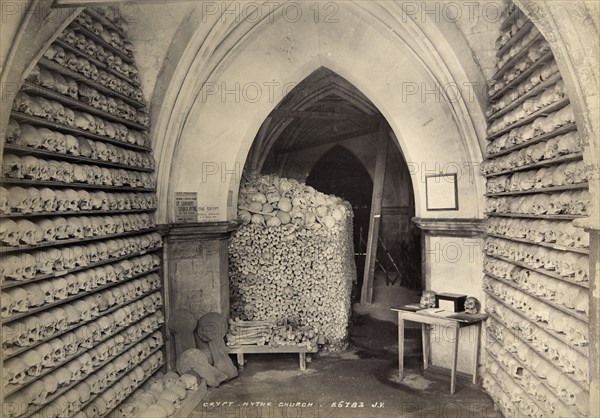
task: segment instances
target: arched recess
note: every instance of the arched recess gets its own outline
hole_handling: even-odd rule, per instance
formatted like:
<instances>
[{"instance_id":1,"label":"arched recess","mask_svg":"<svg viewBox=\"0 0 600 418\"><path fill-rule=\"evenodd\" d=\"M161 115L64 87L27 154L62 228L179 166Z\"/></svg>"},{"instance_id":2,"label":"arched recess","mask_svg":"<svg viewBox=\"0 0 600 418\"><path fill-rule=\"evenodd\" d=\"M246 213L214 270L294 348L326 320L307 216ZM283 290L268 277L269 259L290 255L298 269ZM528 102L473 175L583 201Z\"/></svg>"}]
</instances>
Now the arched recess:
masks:
<instances>
[{"instance_id":1,"label":"arched recess","mask_svg":"<svg viewBox=\"0 0 600 418\"><path fill-rule=\"evenodd\" d=\"M481 160L475 123L465 106L478 107L479 103L465 100L449 100L443 93L435 97L423 98L420 91L413 95L402 94L408 84L432 90L437 84L453 80L445 61L431 44L422 41L428 37L409 19L403 21L401 8L393 14L377 5L345 3L340 4L337 23L316 22L307 19L292 25L275 15L268 25L259 23L235 44L230 36L227 50L204 57L204 68L211 67L202 84L198 86L198 72L183 80L200 88L187 90L184 97L188 104L184 109L177 106L162 119L172 126L158 126L155 135L166 135L170 140L162 142L161 171L161 192L171 198L176 191L196 191L207 204L219 208L218 220L233 217L239 172L244 165L250 146L262 122L286 92L286 88L297 84L320 66L326 66L352 83L373 102L389 122L409 164L413 164L412 177L418 216L477 218L483 214L477 195L483 194L482 180L478 174L468 170ZM424 174L460 170L459 198L463 204L458 212L426 213L424 199ZM258 100L243 99L245 86L266 86L274 81L279 90L275 90L276 100L270 100L266 93ZM162 213L172 220L171 205L165 204ZM241 85L240 94L214 90L225 88L230 90ZM394 31L389 31L390 19L394 21ZM183 91L175 87L184 102ZM348 32L347 27L357 28Z\"/></svg>"}]
</instances>

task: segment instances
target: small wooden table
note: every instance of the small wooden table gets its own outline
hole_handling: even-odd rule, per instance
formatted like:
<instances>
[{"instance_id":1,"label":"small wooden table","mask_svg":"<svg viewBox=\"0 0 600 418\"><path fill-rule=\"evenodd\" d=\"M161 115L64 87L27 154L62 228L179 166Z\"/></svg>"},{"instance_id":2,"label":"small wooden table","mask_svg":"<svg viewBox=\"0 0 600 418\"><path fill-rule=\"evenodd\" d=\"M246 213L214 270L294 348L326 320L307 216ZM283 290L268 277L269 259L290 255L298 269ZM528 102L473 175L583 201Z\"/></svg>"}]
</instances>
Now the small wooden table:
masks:
<instances>
[{"instance_id":1,"label":"small wooden table","mask_svg":"<svg viewBox=\"0 0 600 418\"><path fill-rule=\"evenodd\" d=\"M237 354L238 367L241 372L244 368L244 354L249 354L264 353L268 354L277 353L298 353L299 357L299 366L301 371L306 371L306 353L318 353L318 347L310 348L303 347L282 345L282 346L273 347L266 345L261 346L257 345L242 345L240 346L228 346L228 354Z\"/></svg>"},{"instance_id":2,"label":"small wooden table","mask_svg":"<svg viewBox=\"0 0 600 418\"><path fill-rule=\"evenodd\" d=\"M398 313L398 338L399 378L401 382L404 377L403 365L404 347L404 321L411 321L421 323L423 351L423 359L424 369L427 369L431 361L431 343L428 331L428 327L432 325L437 325L451 328L453 340L452 353L451 378L450 390L451 394L455 394L455 386L459 339L459 334L460 328L464 328L470 326L476 326L474 351L472 361L472 366L473 384L477 383L477 366L479 353L482 322L486 320L489 315L485 313L474 315L464 313L457 313L447 317L438 316L421 312L410 307L410 305L390 308Z\"/></svg>"}]
</instances>

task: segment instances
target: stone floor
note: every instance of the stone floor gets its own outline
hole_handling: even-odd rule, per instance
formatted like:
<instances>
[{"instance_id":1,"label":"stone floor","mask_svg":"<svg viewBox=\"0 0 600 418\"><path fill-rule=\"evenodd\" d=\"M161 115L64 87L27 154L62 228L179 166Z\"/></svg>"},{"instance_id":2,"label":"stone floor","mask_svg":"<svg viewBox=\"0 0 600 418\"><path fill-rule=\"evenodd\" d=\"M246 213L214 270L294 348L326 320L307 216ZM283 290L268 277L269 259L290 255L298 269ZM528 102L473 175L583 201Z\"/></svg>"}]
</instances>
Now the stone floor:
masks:
<instances>
[{"instance_id":1,"label":"stone floor","mask_svg":"<svg viewBox=\"0 0 600 418\"><path fill-rule=\"evenodd\" d=\"M405 379L399 383L397 359L397 328L389 309L390 303L401 304L418 297L414 292L396 287L385 289L386 297L375 297L378 302L367 308L355 305L348 350L337 353L321 353L314 356L305 373L299 370L297 356L284 354L272 355L246 355L246 369L237 378L209 391L195 412L195 416L204 417L416 417L438 418L467 417L472 418L501 416L494 409L492 401L479 386L472 385L468 378L459 376L455 395L449 394L449 371L434 368L423 371L422 366L420 329L413 328L406 331Z\"/></svg>"}]
</instances>

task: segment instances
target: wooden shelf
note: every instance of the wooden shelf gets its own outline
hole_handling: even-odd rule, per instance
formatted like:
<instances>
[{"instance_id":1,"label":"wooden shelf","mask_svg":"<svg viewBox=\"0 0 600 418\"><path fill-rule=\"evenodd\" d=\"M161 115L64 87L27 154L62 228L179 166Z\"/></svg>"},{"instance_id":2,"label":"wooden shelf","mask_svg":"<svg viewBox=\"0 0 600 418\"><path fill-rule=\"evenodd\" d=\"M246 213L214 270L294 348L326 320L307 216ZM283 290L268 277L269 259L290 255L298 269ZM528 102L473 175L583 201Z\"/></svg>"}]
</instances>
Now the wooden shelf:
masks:
<instances>
[{"instance_id":1,"label":"wooden shelf","mask_svg":"<svg viewBox=\"0 0 600 418\"><path fill-rule=\"evenodd\" d=\"M111 30L117 32L121 38L126 39L128 38L127 34L118 26L107 18L103 16L98 12L89 6L85 11L90 17L99 22L106 28L107 26Z\"/></svg>"},{"instance_id":2,"label":"wooden shelf","mask_svg":"<svg viewBox=\"0 0 600 418\"><path fill-rule=\"evenodd\" d=\"M544 40L544 37L539 32L538 35L531 39L527 45L523 46L522 50L517 53L507 61L505 62L503 66L496 71L492 78L496 80L500 79L504 74L523 58L527 56L530 49L536 42L540 40Z\"/></svg>"},{"instance_id":3,"label":"wooden shelf","mask_svg":"<svg viewBox=\"0 0 600 418\"><path fill-rule=\"evenodd\" d=\"M566 307L545 299L519 287L517 284L509 280L503 279L496 276L486 271L483 271L487 276L497 281L507 285L520 292L527 295L535 300L540 301L546 304L551 307L571 316L587 324L589 323L589 318L584 314L579 313Z\"/></svg>"},{"instance_id":4,"label":"wooden shelf","mask_svg":"<svg viewBox=\"0 0 600 418\"><path fill-rule=\"evenodd\" d=\"M137 109L144 109L147 104L139 102L132 98L99 83L55 62L44 57L39 59L38 64L69 77L79 82L83 82L89 86L94 88L100 92L122 100L130 104Z\"/></svg>"},{"instance_id":5,"label":"wooden shelf","mask_svg":"<svg viewBox=\"0 0 600 418\"><path fill-rule=\"evenodd\" d=\"M543 56L515 78L506 84L506 85L496 92L490 95L490 100L495 101L502 96L511 90L516 88L518 84L524 80L529 77L537 70L550 61L554 59L552 52L550 51L543 55Z\"/></svg>"},{"instance_id":6,"label":"wooden shelf","mask_svg":"<svg viewBox=\"0 0 600 418\"><path fill-rule=\"evenodd\" d=\"M485 253L486 256L510 263L512 264L547 276L565 282L587 289L589 288L589 282L578 282L573 279L568 278L560 275L552 271L540 268L536 268L532 267L525 263L518 261L512 260L508 258L502 256Z\"/></svg>"},{"instance_id":7,"label":"wooden shelf","mask_svg":"<svg viewBox=\"0 0 600 418\"><path fill-rule=\"evenodd\" d=\"M493 114L487 119L488 123L502 116L512 110L516 108L523 103L528 99L542 92L550 86L554 85L562 79L560 74L557 73L534 87L529 91L522 95L517 99L503 108L499 110Z\"/></svg>"},{"instance_id":8,"label":"wooden shelf","mask_svg":"<svg viewBox=\"0 0 600 418\"><path fill-rule=\"evenodd\" d=\"M151 173L155 171L153 168L147 168L130 166L123 164L89 158L80 156L76 156L39 149L29 148L31 147L10 144L6 144L4 148L5 152L8 151L13 154L38 156L53 159L76 163L89 164L114 168L120 168L135 171Z\"/></svg>"},{"instance_id":9,"label":"wooden shelf","mask_svg":"<svg viewBox=\"0 0 600 418\"><path fill-rule=\"evenodd\" d=\"M487 233L488 236L501 239L533 245L549 248L561 251L566 251L573 252L586 255L589 255L589 249L585 248L567 247L556 244L544 242L534 242L526 239L518 238L511 237L498 234Z\"/></svg>"},{"instance_id":10,"label":"wooden shelf","mask_svg":"<svg viewBox=\"0 0 600 418\"><path fill-rule=\"evenodd\" d=\"M106 310L99 316L86 321L81 321L66 328L49 337L48 339L39 341L25 347L16 347L4 349L3 356L4 354L3 361L13 357L38 346L50 340L61 336L68 332L72 331L97 319L132 303L142 299L147 296L159 291L155 289L144 293L144 294L134 298L119 305L114 306Z\"/></svg>"},{"instance_id":11,"label":"wooden shelf","mask_svg":"<svg viewBox=\"0 0 600 418\"><path fill-rule=\"evenodd\" d=\"M108 289L138 278L160 271L160 267L156 267L146 271L137 273L127 278L118 281L107 283L104 285L99 286L89 291L83 291L62 300L56 300L53 302L31 309L26 312L20 313L4 319L1 322L2 325L21 319L30 315L45 311L45 310L56 307L80 298L94 294L100 291Z\"/></svg>"},{"instance_id":12,"label":"wooden shelf","mask_svg":"<svg viewBox=\"0 0 600 418\"><path fill-rule=\"evenodd\" d=\"M495 55L498 58L502 56L506 52L528 33L534 26L531 21L527 21L518 31L518 32L509 39L505 45L498 49Z\"/></svg>"},{"instance_id":13,"label":"wooden shelf","mask_svg":"<svg viewBox=\"0 0 600 418\"><path fill-rule=\"evenodd\" d=\"M530 341L528 341L522 336L520 332L515 332L506 324L494 313L488 311L488 313L492 319L498 323L503 327L509 331L513 338L517 339L528 346L530 350L536 353L540 357L550 363L565 376L571 380L575 384L579 386L583 391L589 392L589 386L582 382L580 382L571 377L569 373L566 373L556 365L556 361L548 357L533 346L532 346ZM585 361L588 359L584 357Z\"/></svg>"},{"instance_id":14,"label":"wooden shelf","mask_svg":"<svg viewBox=\"0 0 600 418\"><path fill-rule=\"evenodd\" d=\"M483 157L486 159L492 159L509 154L513 152L547 140L563 134L578 130L577 129L576 124L572 123L561 127L555 130L538 136L530 139L530 140L520 144L517 144L511 147L505 149L493 154L487 154Z\"/></svg>"},{"instance_id":15,"label":"wooden shelf","mask_svg":"<svg viewBox=\"0 0 600 418\"><path fill-rule=\"evenodd\" d=\"M46 398L45 402L41 405L32 405L23 416L25 418L29 418L57 399L66 392L85 380L88 377L95 373L102 368L115 359L120 355L125 352L125 348L122 352L117 355L111 357L96 367L87 375L83 375L79 381L70 383L66 386L57 390ZM156 348L145 358L139 361L134 367L140 364L157 351L162 350L162 344L160 347ZM117 377L115 381L118 380L132 369L128 369L120 373ZM126 349L129 349L139 342L138 340L136 343L126 347Z\"/></svg>"},{"instance_id":16,"label":"wooden shelf","mask_svg":"<svg viewBox=\"0 0 600 418\"><path fill-rule=\"evenodd\" d=\"M584 183L580 183L560 186L556 186L543 188L533 188L529 190L514 191L493 193L485 193L484 196L489 197L513 196L522 195L544 193L551 193L560 191L587 189L589 184L585 181Z\"/></svg>"},{"instance_id":17,"label":"wooden shelf","mask_svg":"<svg viewBox=\"0 0 600 418\"><path fill-rule=\"evenodd\" d=\"M486 174L485 177L488 178L523 171L536 168L546 167L562 163L565 163L584 159L583 158L583 154L580 152L571 154L565 155L558 157L552 159L544 160L534 163L525 165L510 169L503 170L498 172Z\"/></svg>"},{"instance_id":18,"label":"wooden shelf","mask_svg":"<svg viewBox=\"0 0 600 418\"><path fill-rule=\"evenodd\" d=\"M93 40L98 46L102 46L106 50L112 52L114 56L119 56L122 60L124 62L131 65L135 65L134 60L123 51L106 42L100 37L86 28L82 26L77 23L72 23L70 26L71 29L85 36L85 38L89 40ZM132 82L130 83L139 86L139 83Z\"/></svg>"},{"instance_id":19,"label":"wooden shelf","mask_svg":"<svg viewBox=\"0 0 600 418\"><path fill-rule=\"evenodd\" d=\"M121 147L138 151L151 152L151 148L141 146L103 136L86 131L77 128L59 124L34 116L24 114L16 111L11 111L11 118L20 123L27 123L48 128L59 131L66 134L81 136L106 143L109 143Z\"/></svg>"},{"instance_id":20,"label":"wooden shelf","mask_svg":"<svg viewBox=\"0 0 600 418\"><path fill-rule=\"evenodd\" d=\"M513 12L508 15L502 23L500 27L500 32L505 32L509 29L512 24L516 22L516 21L519 16L523 16L521 11L520 10L517 6L514 6L514 8Z\"/></svg>"},{"instance_id":21,"label":"wooden shelf","mask_svg":"<svg viewBox=\"0 0 600 418\"><path fill-rule=\"evenodd\" d=\"M28 280L18 281L8 279L2 284L1 289L5 289L37 282L48 279L64 277L68 274L74 273L80 271L113 263L127 259L153 253L161 249L162 246L155 247L125 255L96 262L97 263L91 263L87 266L81 266L70 269L43 275L37 275L32 279Z\"/></svg>"},{"instance_id":22,"label":"wooden shelf","mask_svg":"<svg viewBox=\"0 0 600 418\"><path fill-rule=\"evenodd\" d=\"M51 367L45 368L39 376L28 376L26 380L23 384L19 385L9 384L5 389L4 395L8 396L20 390L35 381L54 371L58 368L68 363L91 349L89 348L80 347L75 354L66 357L64 361L58 363ZM115 330L115 332L107 336L96 342L96 345L106 341L132 326L136 325L144 319L154 314L156 312L145 314L138 320L128 325L122 326ZM148 333L139 340L142 340L158 330L158 328L153 331ZM134 346L137 342L133 344Z\"/></svg>"},{"instance_id":23,"label":"wooden shelf","mask_svg":"<svg viewBox=\"0 0 600 418\"><path fill-rule=\"evenodd\" d=\"M0 219L26 218L35 217L69 216L106 215L110 216L114 215L123 214L148 213L156 211L156 208L145 209L141 209L121 210L112 210L108 211L102 210L82 211L72 212L74 211L62 212L43 212L23 214L22 213L4 214L0 214Z\"/></svg>"},{"instance_id":24,"label":"wooden shelf","mask_svg":"<svg viewBox=\"0 0 600 418\"><path fill-rule=\"evenodd\" d=\"M532 371L530 366L524 363L519 357L514 355L507 350L502 342L498 340L495 336L491 335L492 339L497 342L508 355L513 359L524 369L525 369L539 381L555 398L559 402L563 405L565 409L571 409L571 407L567 406L551 387L547 384L546 379L542 379L537 376L537 374ZM543 402L536 399L535 400L539 408L547 412L545 408L545 402L549 402L547 401ZM500 368L510 377L511 373L505 369L504 365L498 361L496 361ZM487 350L490 355L495 358L490 352L491 351ZM578 414L575 416L579 417L582 415ZM522 386L523 390L526 388Z\"/></svg>"},{"instance_id":25,"label":"wooden shelf","mask_svg":"<svg viewBox=\"0 0 600 418\"><path fill-rule=\"evenodd\" d=\"M522 312L512 306L507 304L502 300L488 290L484 289L484 293L507 309L511 311L522 318L525 323L532 323L539 329L543 330L547 334L563 344L570 349L576 351L580 354L586 358L589 356L587 350L582 347L573 346L570 342L568 342L562 334L559 334L549 329L545 324L538 322L534 322L529 318Z\"/></svg>"},{"instance_id":26,"label":"wooden shelf","mask_svg":"<svg viewBox=\"0 0 600 418\"><path fill-rule=\"evenodd\" d=\"M556 220L570 220L579 219L587 217L587 215L581 215L559 214L554 215L544 214L537 215L535 214L526 214L512 213L490 212L486 212L485 215L489 217L496 217L519 218L535 219Z\"/></svg>"},{"instance_id":27,"label":"wooden shelf","mask_svg":"<svg viewBox=\"0 0 600 418\"><path fill-rule=\"evenodd\" d=\"M107 239L113 239L120 238L154 232L158 231L158 228L148 228L148 229L124 232L124 233L106 235L86 238L74 238L49 242L44 242L36 245L28 246L20 246L16 247L0 246L0 254L4 254L38 249L42 248L62 246L70 244L90 243L91 242Z\"/></svg>"},{"instance_id":28,"label":"wooden shelf","mask_svg":"<svg viewBox=\"0 0 600 418\"><path fill-rule=\"evenodd\" d=\"M26 80L22 86L20 91L35 95L44 97L48 99L56 101L71 109L74 109L82 111L101 117L102 119L121 124L133 129L143 131L147 131L148 127L131 120L123 118L119 116L87 104L83 102L61 94L40 85L35 84Z\"/></svg>"},{"instance_id":29,"label":"wooden shelf","mask_svg":"<svg viewBox=\"0 0 600 418\"><path fill-rule=\"evenodd\" d=\"M562 99L549 105L544 108L537 111L529 115L522 119L515 122L511 125L507 126L496 132L488 136L487 140L492 140L497 138L509 132L514 129L528 124L532 122L539 117L550 114L563 108L567 106L570 102L567 96Z\"/></svg>"},{"instance_id":30,"label":"wooden shelf","mask_svg":"<svg viewBox=\"0 0 600 418\"><path fill-rule=\"evenodd\" d=\"M155 192L155 188L149 189L124 186L96 185L85 183L66 183L50 181L42 181L23 179L0 178L0 184L5 184L21 186L23 185L28 186L36 186L57 187L79 189L108 190L118 192Z\"/></svg>"}]
</instances>

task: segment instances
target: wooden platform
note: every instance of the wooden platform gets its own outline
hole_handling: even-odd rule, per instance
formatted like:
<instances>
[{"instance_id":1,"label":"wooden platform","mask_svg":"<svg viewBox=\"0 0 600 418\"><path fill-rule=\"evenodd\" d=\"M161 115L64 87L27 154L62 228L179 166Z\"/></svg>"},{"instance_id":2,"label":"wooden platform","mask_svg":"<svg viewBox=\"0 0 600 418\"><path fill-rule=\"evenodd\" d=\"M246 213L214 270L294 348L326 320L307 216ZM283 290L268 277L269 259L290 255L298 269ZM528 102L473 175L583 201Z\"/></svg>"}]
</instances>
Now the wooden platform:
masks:
<instances>
[{"instance_id":1,"label":"wooden platform","mask_svg":"<svg viewBox=\"0 0 600 418\"><path fill-rule=\"evenodd\" d=\"M257 353L265 354L288 353L298 353L299 357L299 364L300 370L305 371L306 369L306 354L314 353L318 353L318 347L310 348L294 346L287 346L285 345L274 347L266 345L261 346L257 345L242 345L240 346L232 346L228 347L228 354L237 354L238 367L241 372L244 368L244 354L259 354Z\"/></svg>"}]
</instances>

